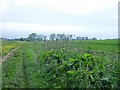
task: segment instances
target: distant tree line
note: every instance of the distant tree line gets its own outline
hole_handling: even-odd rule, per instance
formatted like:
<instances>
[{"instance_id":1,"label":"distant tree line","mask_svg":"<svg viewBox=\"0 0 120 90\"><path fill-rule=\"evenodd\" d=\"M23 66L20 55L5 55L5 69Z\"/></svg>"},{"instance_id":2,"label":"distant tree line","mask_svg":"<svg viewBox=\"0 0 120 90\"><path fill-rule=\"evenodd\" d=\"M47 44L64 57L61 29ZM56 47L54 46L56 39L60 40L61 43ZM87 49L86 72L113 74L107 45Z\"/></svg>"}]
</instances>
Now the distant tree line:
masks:
<instances>
[{"instance_id":1,"label":"distant tree line","mask_svg":"<svg viewBox=\"0 0 120 90\"><path fill-rule=\"evenodd\" d=\"M95 37L90 39L87 37L79 37L81 36L75 37L75 35L69 34L63 34L65 33L61 34L54 34L54 33L49 35L49 37L45 36L47 35L41 34L32 33L28 35L30 36L27 37L27 41L39 41L37 42L49 40L53 41L64 40L97 40L97 38Z\"/></svg>"},{"instance_id":2,"label":"distant tree line","mask_svg":"<svg viewBox=\"0 0 120 90\"><path fill-rule=\"evenodd\" d=\"M46 41L47 40L47 36L43 34L41 34L37 35L36 33L33 33L29 34L29 35L27 39L29 41L39 41L37 42L42 41Z\"/></svg>"},{"instance_id":3,"label":"distant tree line","mask_svg":"<svg viewBox=\"0 0 120 90\"><path fill-rule=\"evenodd\" d=\"M82 37L79 36L75 38L78 40L97 40L97 38L95 36L94 38Z\"/></svg>"},{"instance_id":4,"label":"distant tree line","mask_svg":"<svg viewBox=\"0 0 120 90\"><path fill-rule=\"evenodd\" d=\"M73 35L68 35L70 34L65 35L64 33L62 34L50 34L49 39L50 40L54 41L57 40L55 41L60 40L72 40L73 39Z\"/></svg>"},{"instance_id":5,"label":"distant tree line","mask_svg":"<svg viewBox=\"0 0 120 90\"><path fill-rule=\"evenodd\" d=\"M97 38L95 37L91 38L87 37L76 36L71 34L63 34L65 33L61 34L54 34L56 33L51 34L48 36L47 36L43 34L40 34L33 33L29 34L27 38L21 38L23 37L14 39L0 38L0 39L7 40L11 40L24 41L30 41L28 42L36 41L40 42L44 41L44 42L49 40L53 41L66 40L66 41L73 40L97 40ZM120 39L120 38L116 38L116 39ZM109 40L109 39L108 38L108 40Z\"/></svg>"}]
</instances>

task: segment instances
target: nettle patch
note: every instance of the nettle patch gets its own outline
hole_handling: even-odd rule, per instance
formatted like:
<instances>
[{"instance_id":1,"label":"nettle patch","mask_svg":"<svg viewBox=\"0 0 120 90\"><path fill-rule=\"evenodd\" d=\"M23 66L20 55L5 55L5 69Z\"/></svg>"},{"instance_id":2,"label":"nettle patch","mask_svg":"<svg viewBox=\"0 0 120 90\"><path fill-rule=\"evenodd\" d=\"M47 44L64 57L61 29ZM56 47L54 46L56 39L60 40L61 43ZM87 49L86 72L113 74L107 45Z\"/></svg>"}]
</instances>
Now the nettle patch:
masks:
<instances>
[{"instance_id":1,"label":"nettle patch","mask_svg":"<svg viewBox=\"0 0 120 90\"><path fill-rule=\"evenodd\" d=\"M44 53L40 58L40 60L44 68L42 67L45 73L44 72L44 77L45 81L49 83L47 87L54 88L68 88L66 87L73 88L87 88L100 87L98 88L105 87L110 87L110 89L113 85L112 86L112 81L111 77L112 75L108 77L109 76L105 74L106 70L105 65L108 63L102 63L103 61L99 58L97 56L93 56L87 53L82 55L76 54L78 55L72 55L74 54L68 51L63 48L59 48L61 49L53 49Z\"/></svg>"}]
</instances>

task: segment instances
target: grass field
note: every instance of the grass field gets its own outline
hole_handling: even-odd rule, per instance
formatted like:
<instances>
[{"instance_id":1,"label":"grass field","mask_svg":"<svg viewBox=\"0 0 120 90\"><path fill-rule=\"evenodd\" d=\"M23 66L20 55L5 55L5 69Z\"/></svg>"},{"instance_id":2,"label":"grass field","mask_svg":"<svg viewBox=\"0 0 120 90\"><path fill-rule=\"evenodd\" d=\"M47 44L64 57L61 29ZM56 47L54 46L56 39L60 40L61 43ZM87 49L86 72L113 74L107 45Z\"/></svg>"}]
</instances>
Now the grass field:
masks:
<instances>
[{"instance_id":1,"label":"grass field","mask_svg":"<svg viewBox=\"0 0 120 90\"><path fill-rule=\"evenodd\" d=\"M119 75L118 68L118 41L116 40L88 40L84 41L57 41L51 42L53 41L39 42L29 42L21 43L21 47L15 51L15 52L9 59L2 63L2 71L3 69L2 76L2 88L116 88L118 83L118 73ZM6 42L3 42L3 45L6 44ZM11 43L13 42L8 42ZM5 48L3 51L4 52Z\"/></svg>"}]
</instances>

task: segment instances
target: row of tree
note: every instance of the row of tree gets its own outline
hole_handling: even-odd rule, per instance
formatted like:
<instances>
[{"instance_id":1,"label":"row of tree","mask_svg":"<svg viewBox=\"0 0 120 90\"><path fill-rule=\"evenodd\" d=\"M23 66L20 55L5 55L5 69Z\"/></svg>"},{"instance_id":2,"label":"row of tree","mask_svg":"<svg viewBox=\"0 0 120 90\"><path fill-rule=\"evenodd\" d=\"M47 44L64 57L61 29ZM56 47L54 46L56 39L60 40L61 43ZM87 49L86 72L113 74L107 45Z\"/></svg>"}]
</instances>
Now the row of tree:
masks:
<instances>
[{"instance_id":1,"label":"row of tree","mask_svg":"<svg viewBox=\"0 0 120 90\"><path fill-rule=\"evenodd\" d=\"M30 33L32 34L28 34L30 35L26 38L22 38L12 39L2 38L0 39L7 40L12 40L25 41L39 41L37 42L49 40L53 41L64 40L97 40L97 39L95 36L94 38L82 37L79 36L77 37L74 36L76 35L68 34L67 35L63 33L64 34L50 34L48 38L46 35L42 34Z\"/></svg>"},{"instance_id":2,"label":"row of tree","mask_svg":"<svg viewBox=\"0 0 120 90\"><path fill-rule=\"evenodd\" d=\"M79 36L75 38L78 40L97 40L97 38L96 37L88 39L90 38L86 37L81 37Z\"/></svg>"},{"instance_id":3,"label":"row of tree","mask_svg":"<svg viewBox=\"0 0 120 90\"><path fill-rule=\"evenodd\" d=\"M36 33L31 33L30 35L29 33L28 39L27 37L28 41L37 41L35 40L40 41L46 41L47 40L47 36L42 34L37 35Z\"/></svg>"},{"instance_id":4,"label":"row of tree","mask_svg":"<svg viewBox=\"0 0 120 90\"><path fill-rule=\"evenodd\" d=\"M79 37L81 36L75 37L75 35L69 34L67 34L67 35L63 33L64 34L50 34L48 38L47 37L46 35L42 34L31 33L31 35L30 33L27 39L29 41L43 41L50 40L54 41L61 40L91 40L87 37ZM97 38L95 37L93 38L90 39L92 40L97 40Z\"/></svg>"},{"instance_id":5,"label":"row of tree","mask_svg":"<svg viewBox=\"0 0 120 90\"><path fill-rule=\"evenodd\" d=\"M68 35L70 34L65 35L64 33L62 34L52 34L49 36L49 40L55 41L56 40L72 40L73 39L73 35Z\"/></svg>"}]
</instances>

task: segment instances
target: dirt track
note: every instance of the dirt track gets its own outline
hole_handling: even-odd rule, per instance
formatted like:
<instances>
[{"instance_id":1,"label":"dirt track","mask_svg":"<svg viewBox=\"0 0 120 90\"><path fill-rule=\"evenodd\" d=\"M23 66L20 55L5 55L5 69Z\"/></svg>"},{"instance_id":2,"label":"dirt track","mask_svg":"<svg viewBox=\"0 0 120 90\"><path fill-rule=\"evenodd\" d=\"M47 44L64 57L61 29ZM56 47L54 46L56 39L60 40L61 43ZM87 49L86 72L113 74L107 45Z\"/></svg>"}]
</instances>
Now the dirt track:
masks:
<instances>
[{"instance_id":1,"label":"dirt track","mask_svg":"<svg viewBox=\"0 0 120 90\"><path fill-rule=\"evenodd\" d=\"M1 63L7 60L10 56L14 54L14 53L17 48L13 49L6 55L1 58L0 59L0 63Z\"/></svg>"}]
</instances>

